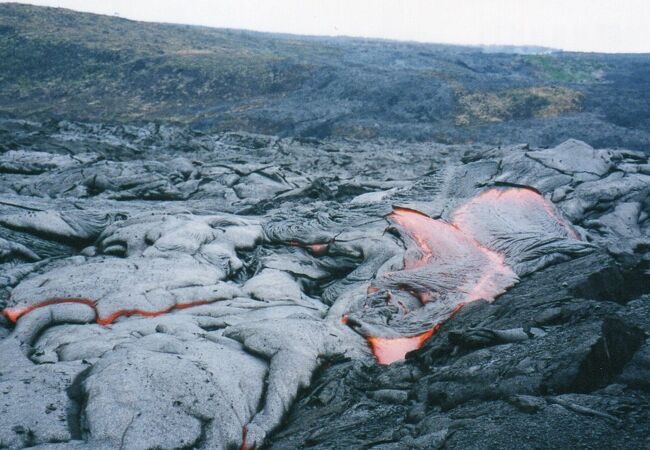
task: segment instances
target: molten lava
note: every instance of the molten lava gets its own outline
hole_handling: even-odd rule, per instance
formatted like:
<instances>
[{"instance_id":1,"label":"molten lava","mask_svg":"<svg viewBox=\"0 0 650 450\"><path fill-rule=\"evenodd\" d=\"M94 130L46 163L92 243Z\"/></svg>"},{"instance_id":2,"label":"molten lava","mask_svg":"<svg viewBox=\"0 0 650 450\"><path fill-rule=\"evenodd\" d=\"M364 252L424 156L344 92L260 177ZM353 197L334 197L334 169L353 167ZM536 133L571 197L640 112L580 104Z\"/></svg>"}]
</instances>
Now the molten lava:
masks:
<instances>
[{"instance_id":1,"label":"molten lava","mask_svg":"<svg viewBox=\"0 0 650 450\"><path fill-rule=\"evenodd\" d=\"M401 271L387 273L377 278L368 290L368 294L382 290L386 291L386 298L392 299L391 290L398 290L417 299L420 306L408 311L400 301L395 303L402 310L403 316L391 319L392 326L399 332L400 320L405 324L421 317L423 323L430 323L429 329L418 334L395 338L385 338L378 336L367 336L368 342L378 362L387 364L404 359L406 353L418 348L437 331L443 322L453 315L466 303L480 299L492 300L517 280L516 274L506 265L503 256L486 248L454 226L443 221L435 220L417 211L396 207L387 219L397 225L407 247L404 259L404 267Z\"/></svg>"},{"instance_id":2,"label":"molten lava","mask_svg":"<svg viewBox=\"0 0 650 450\"><path fill-rule=\"evenodd\" d=\"M518 228L522 231L542 231L545 227L556 230L572 239L580 240L580 236L557 212L551 203L536 191L530 188L513 188L504 189L494 188L485 191L467 202L454 212L454 225L471 235L480 240L481 235L491 231L490 227L499 227L501 233L507 233L510 228Z\"/></svg>"},{"instance_id":3,"label":"molten lava","mask_svg":"<svg viewBox=\"0 0 650 450\"><path fill-rule=\"evenodd\" d=\"M399 225L401 232L416 245L407 245L402 274L407 275L406 280L399 286L400 290L417 293L417 297L424 303L432 301L440 291L455 291L462 294L455 304L481 299L492 300L515 282L516 276L506 264L503 256L485 247L460 229L443 221L432 219L419 212L403 208L397 208L389 216L389 220ZM426 275L439 276L438 280L421 280L417 279L409 280L407 276L416 274L421 277ZM464 273L452 273L459 270Z\"/></svg>"},{"instance_id":4,"label":"molten lava","mask_svg":"<svg viewBox=\"0 0 650 450\"><path fill-rule=\"evenodd\" d=\"M2 313L7 319L13 323L16 323L19 318L36 309L47 306L64 303L73 303L84 304L94 309L95 307L95 302L86 298L53 298L22 308L5 308Z\"/></svg>"},{"instance_id":5,"label":"molten lava","mask_svg":"<svg viewBox=\"0 0 650 450\"><path fill-rule=\"evenodd\" d=\"M417 297L424 304L436 301L453 302L452 309L457 305L482 298L492 300L516 281L516 276L506 264L503 257L497 253L486 248L454 226L442 221L434 220L418 212L397 208L388 219L399 225L401 233L407 244L403 271L388 274L377 282L381 286L394 288L397 281L397 288Z\"/></svg>"},{"instance_id":6,"label":"molten lava","mask_svg":"<svg viewBox=\"0 0 650 450\"><path fill-rule=\"evenodd\" d=\"M419 211L396 207L387 219L397 226L406 245L404 268L400 271L387 273L377 278L368 290L369 295L385 289L390 299L390 290L398 290L419 299L421 307L407 311L401 316L393 315L388 322L395 331L412 329L413 325L431 323L434 327L418 334L406 333L405 337L391 338L365 336L378 362L386 364L402 360L407 352L417 349L438 330L442 323L455 315L466 303L482 299L492 301L519 280L509 262L525 261L539 249L539 243L565 239L579 240L579 236L573 228L559 216L550 202L533 189L523 188L493 189L483 192L460 207L453 215L453 223L432 219Z\"/></svg>"},{"instance_id":7,"label":"molten lava","mask_svg":"<svg viewBox=\"0 0 650 450\"><path fill-rule=\"evenodd\" d=\"M309 251L312 255L317 256L321 256L325 255L329 251L330 243L320 243L306 244L299 241L292 240L288 242L288 245L296 247L304 248Z\"/></svg>"},{"instance_id":8,"label":"molten lava","mask_svg":"<svg viewBox=\"0 0 650 450\"><path fill-rule=\"evenodd\" d=\"M248 427L244 426L242 432L242 441L241 450L247 450L247 428Z\"/></svg>"},{"instance_id":9,"label":"molten lava","mask_svg":"<svg viewBox=\"0 0 650 450\"><path fill-rule=\"evenodd\" d=\"M96 316L96 323L103 326L110 325L120 317L137 315L147 317L156 317L170 312L174 310L183 309L213 303L209 300L200 300L173 305L164 309L155 311L150 311L139 309L129 309L119 310L102 319L98 314L95 301L85 298L53 298L29 306L24 308L7 308L2 312L5 317L15 324L19 318L36 309L56 304L71 303L84 304L94 309Z\"/></svg>"},{"instance_id":10,"label":"molten lava","mask_svg":"<svg viewBox=\"0 0 650 450\"><path fill-rule=\"evenodd\" d=\"M376 359L381 364L387 365L399 361L404 360L406 354L421 347L427 339L429 339L437 330L439 326L434 328L419 335L410 337L394 338L382 338L370 336L367 340Z\"/></svg>"},{"instance_id":11,"label":"molten lava","mask_svg":"<svg viewBox=\"0 0 650 450\"><path fill-rule=\"evenodd\" d=\"M527 188L494 188L484 192L465 203L454 212L452 223L433 219L418 211L405 208L395 208L387 218L397 228L406 247L403 264L403 269L378 275L368 288L365 308L341 316L341 323L354 327L367 338L368 343L379 363L388 364L403 359L408 352L418 348L467 303L481 299L491 301L519 280L512 267L516 267L519 273L527 273L525 265L536 258L548 242L558 242L563 245L569 240L579 240L579 235L555 210L552 204L537 192ZM14 323L21 317L36 309L62 303L76 303L88 306L95 311L96 323L108 326L120 317L136 315L147 317L155 317L175 310L208 304L211 300L199 300L173 305L160 310L120 309L105 317L100 317L95 300L81 297L49 298L28 306L15 306L4 310L3 315ZM316 257L329 253L331 243L307 243L289 240L288 244L304 248ZM382 326L386 337L382 337Z\"/></svg>"},{"instance_id":12,"label":"molten lava","mask_svg":"<svg viewBox=\"0 0 650 450\"><path fill-rule=\"evenodd\" d=\"M405 359L407 353L418 349L441 328L444 322L440 322L431 329L415 336L399 338L382 338L371 336L367 338L368 343L377 362L383 365L388 365ZM466 304L459 304L453 311L447 319L448 320L454 317Z\"/></svg>"}]
</instances>

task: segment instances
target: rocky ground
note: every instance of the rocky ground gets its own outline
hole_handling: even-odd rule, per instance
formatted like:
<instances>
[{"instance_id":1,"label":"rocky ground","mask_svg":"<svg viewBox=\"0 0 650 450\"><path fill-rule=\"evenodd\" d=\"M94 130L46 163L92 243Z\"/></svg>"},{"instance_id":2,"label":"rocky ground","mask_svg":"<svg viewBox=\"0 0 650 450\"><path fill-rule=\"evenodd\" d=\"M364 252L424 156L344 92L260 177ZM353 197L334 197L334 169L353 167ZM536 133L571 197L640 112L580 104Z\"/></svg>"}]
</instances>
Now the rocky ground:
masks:
<instances>
[{"instance_id":1,"label":"rocky ground","mask_svg":"<svg viewBox=\"0 0 650 450\"><path fill-rule=\"evenodd\" d=\"M575 139L547 149L512 146L408 144L387 140L369 142L279 138L243 133L208 134L168 126L126 126L5 120L0 123L0 309L0 448L375 448L648 448L650 416L650 197L650 164L645 153L620 149L595 149Z\"/></svg>"}]
</instances>

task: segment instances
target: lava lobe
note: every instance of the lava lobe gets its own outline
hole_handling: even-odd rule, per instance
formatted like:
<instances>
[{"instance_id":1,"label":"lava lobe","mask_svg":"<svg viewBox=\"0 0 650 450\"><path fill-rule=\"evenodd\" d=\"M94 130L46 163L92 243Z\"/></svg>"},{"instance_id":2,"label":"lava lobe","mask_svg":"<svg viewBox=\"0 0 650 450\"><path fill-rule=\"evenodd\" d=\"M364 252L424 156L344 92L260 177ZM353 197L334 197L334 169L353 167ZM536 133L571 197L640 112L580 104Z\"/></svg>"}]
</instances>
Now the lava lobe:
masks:
<instances>
[{"instance_id":1,"label":"lava lobe","mask_svg":"<svg viewBox=\"0 0 650 450\"><path fill-rule=\"evenodd\" d=\"M365 308L351 315L350 323L365 336L378 362L388 364L403 359L406 353L418 348L439 329L442 323L452 317L467 303L481 299L492 301L518 281L518 274L528 273L524 266L542 254L546 244L563 245L568 240L579 240L578 234L564 221L547 200L534 190L526 188L494 188L474 197L455 211L452 223L433 219L420 212L404 208L395 208L387 218L397 228L406 248L402 270L381 274L372 282ZM379 304L375 298L383 293L384 304ZM405 297L415 298L418 302L404 301Z\"/></svg>"},{"instance_id":2,"label":"lava lobe","mask_svg":"<svg viewBox=\"0 0 650 450\"><path fill-rule=\"evenodd\" d=\"M379 363L387 365L399 361L403 360L407 353L418 349L436 332L439 327L435 327L416 336L397 338L383 338L371 336L367 338L369 344L374 356Z\"/></svg>"}]
</instances>

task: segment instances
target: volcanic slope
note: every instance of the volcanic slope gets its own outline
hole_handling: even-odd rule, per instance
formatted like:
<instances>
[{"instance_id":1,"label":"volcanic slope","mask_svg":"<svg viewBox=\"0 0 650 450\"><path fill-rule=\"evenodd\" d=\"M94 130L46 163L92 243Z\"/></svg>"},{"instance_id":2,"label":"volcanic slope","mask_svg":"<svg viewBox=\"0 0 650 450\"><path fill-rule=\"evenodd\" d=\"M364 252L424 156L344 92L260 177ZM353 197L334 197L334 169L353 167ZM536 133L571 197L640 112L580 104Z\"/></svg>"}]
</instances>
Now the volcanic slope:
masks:
<instances>
[{"instance_id":1,"label":"volcanic slope","mask_svg":"<svg viewBox=\"0 0 650 450\"><path fill-rule=\"evenodd\" d=\"M374 139L386 138L453 143L484 142L493 145L527 142L537 146L555 146L572 137L599 147L622 147L644 151L650 147L650 55L615 55L559 52L540 48L470 47L345 38L320 38L259 33L178 25L146 23L61 9L2 3L0 9L0 116L41 120L62 119L125 124L153 122L184 124L210 131L240 130L293 137Z\"/></svg>"}]
</instances>

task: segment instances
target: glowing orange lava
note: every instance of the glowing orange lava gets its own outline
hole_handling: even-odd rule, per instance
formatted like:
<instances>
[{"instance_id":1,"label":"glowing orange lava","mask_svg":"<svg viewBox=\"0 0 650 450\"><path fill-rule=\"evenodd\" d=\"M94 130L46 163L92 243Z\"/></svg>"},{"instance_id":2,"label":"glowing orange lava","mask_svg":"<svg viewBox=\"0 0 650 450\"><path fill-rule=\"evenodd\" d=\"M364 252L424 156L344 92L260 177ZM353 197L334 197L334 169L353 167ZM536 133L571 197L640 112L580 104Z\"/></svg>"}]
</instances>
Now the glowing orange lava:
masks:
<instances>
[{"instance_id":1,"label":"glowing orange lava","mask_svg":"<svg viewBox=\"0 0 650 450\"><path fill-rule=\"evenodd\" d=\"M454 212L454 225L468 233L474 231L469 219L481 209L494 215L504 214L505 209L513 206L517 208L507 210L509 215L516 214L522 217L525 215L529 216L536 211L543 211L546 216L561 225L570 237L577 240L582 240L574 228L559 215L551 203L533 188L517 187L510 188L493 188L483 192L470 200L460 207Z\"/></svg>"},{"instance_id":2,"label":"glowing orange lava","mask_svg":"<svg viewBox=\"0 0 650 450\"><path fill-rule=\"evenodd\" d=\"M368 337L367 340L376 359L381 364L387 365L399 361L404 360L407 353L421 347L427 339L429 339L437 330L440 326L436 326L435 328L418 335L410 337L390 338Z\"/></svg>"},{"instance_id":3,"label":"glowing orange lava","mask_svg":"<svg viewBox=\"0 0 650 450\"><path fill-rule=\"evenodd\" d=\"M421 254L411 258L405 258L404 265L405 270L420 267L426 264L429 259L433 257L433 250L425 237L426 234L433 231L442 232L440 228L445 227L443 223L434 220L420 212L405 208L397 207L389 216L390 219L409 231L410 236L414 239Z\"/></svg>"},{"instance_id":4,"label":"glowing orange lava","mask_svg":"<svg viewBox=\"0 0 650 450\"><path fill-rule=\"evenodd\" d=\"M56 304L67 303L73 303L84 304L94 309L95 309L95 302L86 298L53 298L22 308L7 308L3 310L2 314L13 323L16 323L19 318L39 308Z\"/></svg>"},{"instance_id":5,"label":"glowing orange lava","mask_svg":"<svg viewBox=\"0 0 650 450\"><path fill-rule=\"evenodd\" d=\"M404 260L404 272L430 265L459 263L459 269L464 268L461 264L468 262L466 269L473 273L466 273L466 281L457 276L459 285L452 288L466 293L466 297L459 302L463 303L480 299L492 300L512 284L516 277L502 255L483 246L470 235L458 227L440 220L435 220L419 212L403 208L396 208L388 218L400 226L402 230L415 244L416 249L408 248ZM404 291L409 292L424 304L433 301L434 293L416 289L399 288Z\"/></svg>"},{"instance_id":6,"label":"glowing orange lava","mask_svg":"<svg viewBox=\"0 0 650 450\"><path fill-rule=\"evenodd\" d=\"M312 244L308 246L308 247L311 252L314 256L321 256L326 254L329 248L329 244Z\"/></svg>"},{"instance_id":7,"label":"glowing orange lava","mask_svg":"<svg viewBox=\"0 0 650 450\"><path fill-rule=\"evenodd\" d=\"M407 353L421 348L427 340L437 333L444 323L442 322L435 325L432 329L418 335L410 337L398 338L390 338L368 337L367 340L378 363L385 365L404 360ZM453 318L466 304L462 303L456 307L447 320Z\"/></svg>"},{"instance_id":8,"label":"glowing orange lava","mask_svg":"<svg viewBox=\"0 0 650 450\"><path fill-rule=\"evenodd\" d=\"M36 309L56 304L71 303L84 304L94 309L96 316L96 323L103 326L110 325L120 317L137 315L147 317L156 317L170 312L174 310L183 309L213 303L209 300L199 300L186 303L177 304L161 310L154 311L150 311L139 309L129 309L119 310L102 319L98 314L95 301L85 298L53 298L29 306L24 308L5 308L2 313L11 322L16 323L19 318Z\"/></svg>"},{"instance_id":9,"label":"glowing orange lava","mask_svg":"<svg viewBox=\"0 0 650 450\"><path fill-rule=\"evenodd\" d=\"M317 256L321 256L326 255L329 249L330 243L324 243L306 244L299 241L294 240L286 242L288 245L307 249L312 255Z\"/></svg>"},{"instance_id":10,"label":"glowing orange lava","mask_svg":"<svg viewBox=\"0 0 650 450\"><path fill-rule=\"evenodd\" d=\"M442 316L440 323L430 330L418 335L396 338L366 337L377 360L384 364L402 360L407 352L417 349L434 334L442 323L455 315L466 303L482 299L492 301L517 281L518 277L506 262L507 247L498 239L506 233L526 237L544 233L545 229L555 230L556 235L579 240L579 235L556 211L551 203L534 189L513 187L489 189L470 200L455 211L452 223L432 219L419 211L398 207L388 216L388 220L398 225L407 245L404 261L404 268L401 272L385 274L377 279L368 290L368 295L384 288L390 296L390 289L398 289L420 300L422 306L441 301L441 315L456 303L454 311L446 317Z\"/></svg>"},{"instance_id":11,"label":"glowing orange lava","mask_svg":"<svg viewBox=\"0 0 650 450\"><path fill-rule=\"evenodd\" d=\"M403 316L410 320L420 307L429 315L427 321L415 323L435 324L431 329L415 335L395 337L365 336L375 357L380 364L390 364L404 359L408 352L418 349L467 303L481 299L492 301L518 280L517 276L506 262L506 253L511 258L510 249L501 243L513 236L532 236L533 246L537 245L536 236L547 228L553 230L556 236L580 239L578 234L555 210L552 204L534 189L518 188L489 189L468 201L454 212L452 223L433 219L418 211L397 206L387 218L398 227L406 245L403 270L379 275L367 289L367 297L383 290L387 304L399 306L401 315L391 323L393 327ZM52 298L24 307L5 308L1 313L14 324L21 317L38 308L63 303L75 303L87 305L95 311L96 323L108 326L120 317L136 315L147 317L155 317L172 311L212 303L207 299L173 305L162 310L122 309L102 318L98 312L96 302L89 298ZM288 241L289 245L304 248L316 257L328 254L330 243L307 244L299 241ZM419 300L419 306L404 300L395 294L396 289ZM344 314L340 319L343 324L354 326L356 321ZM244 426L242 449L246 446L246 430Z\"/></svg>"},{"instance_id":12,"label":"glowing orange lava","mask_svg":"<svg viewBox=\"0 0 650 450\"><path fill-rule=\"evenodd\" d=\"M242 443L241 450L247 450L246 440L247 438L247 427L245 426L243 427L242 436Z\"/></svg>"}]
</instances>

